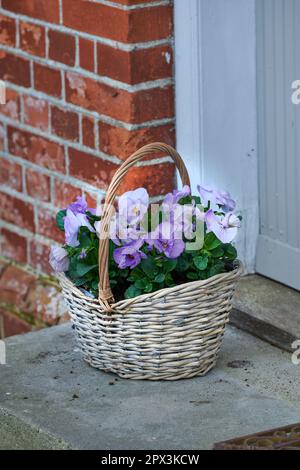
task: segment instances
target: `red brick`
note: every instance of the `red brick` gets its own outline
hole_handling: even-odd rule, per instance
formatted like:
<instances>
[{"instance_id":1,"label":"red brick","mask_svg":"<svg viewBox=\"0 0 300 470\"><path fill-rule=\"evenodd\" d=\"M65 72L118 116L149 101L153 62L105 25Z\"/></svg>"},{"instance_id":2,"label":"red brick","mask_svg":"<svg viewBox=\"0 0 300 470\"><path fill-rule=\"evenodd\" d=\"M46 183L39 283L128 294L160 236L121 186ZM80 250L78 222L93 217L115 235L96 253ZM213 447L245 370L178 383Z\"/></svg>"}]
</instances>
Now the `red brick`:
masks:
<instances>
[{"instance_id":1,"label":"red brick","mask_svg":"<svg viewBox=\"0 0 300 470\"><path fill-rule=\"evenodd\" d=\"M173 5L164 5L166 6L161 6L142 9L132 10L129 15L129 24L127 40L131 43L163 39L171 36L173 32Z\"/></svg>"},{"instance_id":2,"label":"red brick","mask_svg":"<svg viewBox=\"0 0 300 470\"><path fill-rule=\"evenodd\" d=\"M121 194L127 191L135 189L139 187L145 187L148 191L150 196L154 196L163 195L173 190L175 186L175 166L171 163L165 163L149 166L135 167L131 169L121 183L118 193Z\"/></svg>"},{"instance_id":3,"label":"red brick","mask_svg":"<svg viewBox=\"0 0 300 470\"><path fill-rule=\"evenodd\" d=\"M50 200L50 178L49 176L31 169L27 169L26 174L26 182L27 192L30 196L34 198L42 201L49 202Z\"/></svg>"},{"instance_id":4,"label":"red brick","mask_svg":"<svg viewBox=\"0 0 300 470\"><path fill-rule=\"evenodd\" d=\"M173 146L175 145L175 129L174 125L167 125L142 129L134 131L130 131L101 122L99 125L100 139L100 149L105 153L116 156L124 160L141 147L147 144L155 142L163 142ZM162 155L153 155L148 157L148 160Z\"/></svg>"},{"instance_id":5,"label":"red brick","mask_svg":"<svg viewBox=\"0 0 300 470\"><path fill-rule=\"evenodd\" d=\"M24 320L20 318L16 315L10 312L6 309L0 308L0 325L2 322L4 338L29 332L32 330L32 326Z\"/></svg>"},{"instance_id":6,"label":"red brick","mask_svg":"<svg viewBox=\"0 0 300 470\"><path fill-rule=\"evenodd\" d=\"M0 44L14 47L16 42L16 24L14 19L0 14Z\"/></svg>"},{"instance_id":7,"label":"red brick","mask_svg":"<svg viewBox=\"0 0 300 470\"><path fill-rule=\"evenodd\" d=\"M76 50L75 37L69 34L67 34L57 31L53 30L48 32L49 42L49 58L56 61L61 62L67 65L71 66L75 66L75 60Z\"/></svg>"},{"instance_id":8,"label":"red brick","mask_svg":"<svg viewBox=\"0 0 300 470\"><path fill-rule=\"evenodd\" d=\"M63 244L65 240L64 232L60 231L57 226L56 221L56 213L39 207L38 214L38 229L37 231L39 234Z\"/></svg>"},{"instance_id":9,"label":"red brick","mask_svg":"<svg viewBox=\"0 0 300 470\"><path fill-rule=\"evenodd\" d=\"M0 156L0 184L4 184L8 186L17 191L22 192L22 170L20 165L16 163L11 162L7 160Z\"/></svg>"},{"instance_id":10,"label":"red brick","mask_svg":"<svg viewBox=\"0 0 300 470\"><path fill-rule=\"evenodd\" d=\"M128 52L98 43L98 73L126 83L133 84L170 77L173 75L173 54L171 46L161 46Z\"/></svg>"},{"instance_id":11,"label":"red brick","mask_svg":"<svg viewBox=\"0 0 300 470\"><path fill-rule=\"evenodd\" d=\"M89 147L94 148L95 148L95 136L94 123L94 119L83 115L82 120L82 132L83 144Z\"/></svg>"},{"instance_id":12,"label":"red brick","mask_svg":"<svg viewBox=\"0 0 300 470\"><path fill-rule=\"evenodd\" d=\"M84 192L86 193L84 194L87 202L88 207L96 209L97 205L97 192L93 193L88 192Z\"/></svg>"},{"instance_id":13,"label":"red brick","mask_svg":"<svg viewBox=\"0 0 300 470\"><path fill-rule=\"evenodd\" d=\"M2 50L0 52L0 78L5 81L11 82L25 87L30 87L30 65L28 60L6 52Z\"/></svg>"},{"instance_id":14,"label":"red brick","mask_svg":"<svg viewBox=\"0 0 300 470\"><path fill-rule=\"evenodd\" d=\"M51 274L53 271L50 265L49 266L49 261L50 247L34 240L33 239L30 243L30 258L32 266L34 266L37 270L42 272L44 273Z\"/></svg>"},{"instance_id":15,"label":"red brick","mask_svg":"<svg viewBox=\"0 0 300 470\"><path fill-rule=\"evenodd\" d=\"M80 63L80 67L81 67L92 72L94 71L94 43L91 41L87 39L83 38L79 38Z\"/></svg>"},{"instance_id":16,"label":"red brick","mask_svg":"<svg viewBox=\"0 0 300 470\"><path fill-rule=\"evenodd\" d=\"M0 193L0 218L15 225L29 230L34 232L35 228L34 223L34 215L33 206L30 204L5 193Z\"/></svg>"},{"instance_id":17,"label":"red brick","mask_svg":"<svg viewBox=\"0 0 300 470\"><path fill-rule=\"evenodd\" d=\"M6 134L4 126L1 123L0 125L0 151L4 151L5 145L5 136Z\"/></svg>"},{"instance_id":18,"label":"red brick","mask_svg":"<svg viewBox=\"0 0 300 470\"><path fill-rule=\"evenodd\" d=\"M123 42L143 42L167 38L171 35L173 26L172 22L173 10L171 5L162 6L125 11L124 10L97 3L89 2L82 0L63 0L64 25L77 30L104 37Z\"/></svg>"},{"instance_id":19,"label":"red brick","mask_svg":"<svg viewBox=\"0 0 300 470\"><path fill-rule=\"evenodd\" d=\"M20 47L25 51L31 54L43 57L45 56L45 29L41 26L34 24L21 21L20 24Z\"/></svg>"},{"instance_id":20,"label":"red brick","mask_svg":"<svg viewBox=\"0 0 300 470\"><path fill-rule=\"evenodd\" d=\"M40 91L53 96L60 98L62 93L61 74L59 70L55 69L36 63L34 66L34 85L36 90Z\"/></svg>"},{"instance_id":21,"label":"red brick","mask_svg":"<svg viewBox=\"0 0 300 470\"><path fill-rule=\"evenodd\" d=\"M39 99L34 98L30 96L24 96L24 121L25 123L44 131L47 131L49 127L48 104L45 100Z\"/></svg>"},{"instance_id":22,"label":"red brick","mask_svg":"<svg viewBox=\"0 0 300 470\"><path fill-rule=\"evenodd\" d=\"M140 123L152 120L173 117L174 113L174 104L173 87L157 88L131 93L125 90L117 89L98 82L92 79L84 77L74 73L68 72L66 75L66 89L67 101L87 109L130 123Z\"/></svg>"},{"instance_id":23,"label":"red brick","mask_svg":"<svg viewBox=\"0 0 300 470\"><path fill-rule=\"evenodd\" d=\"M13 90L7 89L6 90L6 104L4 105L0 105L0 114L2 114L11 118L18 121L20 109L20 101L19 94Z\"/></svg>"},{"instance_id":24,"label":"red brick","mask_svg":"<svg viewBox=\"0 0 300 470\"><path fill-rule=\"evenodd\" d=\"M2 227L1 234L2 239L1 248L1 254L6 257L20 263L27 263L27 239L24 237L14 232L12 232Z\"/></svg>"},{"instance_id":25,"label":"red brick","mask_svg":"<svg viewBox=\"0 0 300 470\"><path fill-rule=\"evenodd\" d=\"M131 118L129 122L136 123L141 123L147 121L165 118L170 118L174 116L174 90L172 86L168 86L163 88L156 88L148 90L143 90L133 94L132 101Z\"/></svg>"},{"instance_id":26,"label":"red brick","mask_svg":"<svg viewBox=\"0 0 300 470\"><path fill-rule=\"evenodd\" d=\"M24 300L31 284L35 283L36 277L22 269L19 268L13 265L9 265L5 270L1 277L0 281L1 301L10 304L19 306Z\"/></svg>"},{"instance_id":27,"label":"red brick","mask_svg":"<svg viewBox=\"0 0 300 470\"><path fill-rule=\"evenodd\" d=\"M48 169L61 172L65 172L65 164L64 151L63 147L56 143L30 133L25 131L22 131L13 127L9 126L8 131L9 150L11 154L25 159Z\"/></svg>"},{"instance_id":28,"label":"red brick","mask_svg":"<svg viewBox=\"0 0 300 470\"><path fill-rule=\"evenodd\" d=\"M45 323L50 326L57 324L59 319L67 313L66 305L64 303L63 296L57 287L37 281L34 285L32 285L26 298L25 304L23 308L23 312L28 314Z\"/></svg>"},{"instance_id":29,"label":"red brick","mask_svg":"<svg viewBox=\"0 0 300 470\"><path fill-rule=\"evenodd\" d=\"M51 111L52 131L58 136L68 140L75 141L79 141L79 119L77 114L73 112L68 111L64 111L64 110L57 107L52 106Z\"/></svg>"},{"instance_id":30,"label":"red brick","mask_svg":"<svg viewBox=\"0 0 300 470\"><path fill-rule=\"evenodd\" d=\"M75 187L65 182L60 180L56 180L55 183L55 199L54 203L57 208L62 209L66 208L66 207L74 201L75 201L77 196L81 196L83 194L82 193L81 189Z\"/></svg>"},{"instance_id":31,"label":"red brick","mask_svg":"<svg viewBox=\"0 0 300 470\"><path fill-rule=\"evenodd\" d=\"M59 0L20 0L2 0L2 7L7 10L20 14L28 16L42 20L55 23L59 23Z\"/></svg>"},{"instance_id":32,"label":"red brick","mask_svg":"<svg viewBox=\"0 0 300 470\"><path fill-rule=\"evenodd\" d=\"M70 163L69 167L70 175L74 177L87 182L94 185L99 189L107 189L108 185L111 180L113 175L118 167L117 165L111 162L103 160L92 155L81 152L74 149L69 149L69 155Z\"/></svg>"},{"instance_id":33,"label":"red brick","mask_svg":"<svg viewBox=\"0 0 300 470\"><path fill-rule=\"evenodd\" d=\"M157 88L148 90L144 90L133 94L132 100L131 121L133 123L141 123L146 121L162 119L163 118L170 118L174 116L174 90L172 86L168 86L163 88Z\"/></svg>"},{"instance_id":34,"label":"red brick","mask_svg":"<svg viewBox=\"0 0 300 470\"><path fill-rule=\"evenodd\" d=\"M145 185L151 196L165 194L174 188L174 178L175 172L174 165L170 163L165 163L156 165L139 167L132 168L120 186L119 194ZM118 166L110 162L102 160L91 155L80 152L74 149L70 149L70 175L87 182L100 189L106 190Z\"/></svg>"}]
</instances>

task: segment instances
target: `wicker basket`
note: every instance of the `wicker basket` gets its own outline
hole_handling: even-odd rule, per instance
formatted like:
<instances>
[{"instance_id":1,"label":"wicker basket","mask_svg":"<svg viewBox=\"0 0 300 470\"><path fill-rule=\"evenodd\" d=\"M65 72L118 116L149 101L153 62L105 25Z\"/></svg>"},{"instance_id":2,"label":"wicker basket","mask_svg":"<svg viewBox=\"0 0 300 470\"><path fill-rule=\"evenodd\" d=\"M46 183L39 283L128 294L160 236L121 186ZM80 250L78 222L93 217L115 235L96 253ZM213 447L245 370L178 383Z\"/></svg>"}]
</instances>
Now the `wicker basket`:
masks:
<instances>
[{"instance_id":1,"label":"wicker basket","mask_svg":"<svg viewBox=\"0 0 300 470\"><path fill-rule=\"evenodd\" d=\"M108 273L108 237L101 236L100 240L99 253L99 299L93 299L85 295L62 273L58 276L75 330L77 339L82 350L84 358L90 365L105 371L115 373L123 378L157 380L175 380L204 375L215 366L222 339L231 308L231 301L236 283L243 269L239 262L233 271L215 276L203 281L196 281L115 303L110 289ZM108 189L102 221L102 230L107 234L112 212L111 207L115 199L120 182L131 166L143 158L154 153L163 152L172 157L179 171L183 184L190 185L188 173L180 156L171 146L158 143L148 145L136 152L118 169Z\"/></svg>"}]
</instances>

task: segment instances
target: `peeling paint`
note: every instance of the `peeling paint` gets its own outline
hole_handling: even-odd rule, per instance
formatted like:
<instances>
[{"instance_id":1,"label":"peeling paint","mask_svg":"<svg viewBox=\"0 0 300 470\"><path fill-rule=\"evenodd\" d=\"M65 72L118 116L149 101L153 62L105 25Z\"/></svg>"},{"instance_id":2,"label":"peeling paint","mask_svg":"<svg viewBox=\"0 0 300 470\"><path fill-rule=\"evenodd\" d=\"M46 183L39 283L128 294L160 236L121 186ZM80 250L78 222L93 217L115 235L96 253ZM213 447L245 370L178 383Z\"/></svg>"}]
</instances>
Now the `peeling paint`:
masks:
<instances>
[{"instance_id":1,"label":"peeling paint","mask_svg":"<svg viewBox=\"0 0 300 470\"><path fill-rule=\"evenodd\" d=\"M165 52L167 53L164 53L165 59L167 64L170 64L171 62L171 54L169 52Z\"/></svg>"},{"instance_id":2,"label":"peeling paint","mask_svg":"<svg viewBox=\"0 0 300 470\"><path fill-rule=\"evenodd\" d=\"M70 88L76 91L80 97L85 98L86 84L84 80L79 76L76 74L69 72L66 74L69 82Z\"/></svg>"},{"instance_id":3,"label":"peeling paint","mask_svg":"<svg viewBox=\"0 0 300 470\"><path fill-rule=\"evenodd\" d=\"M28 97L26 101L26 102L28 106L40 111L42 111L44 110L46 106L46 102L42 100L38 100L31 98L33 97Z\"/></svg>"},{"instance_id":4,"label":"peeling paint","mask_svg":"<svg viewBox=\"0 0 300 470\"><path fill-rule=\"evenodd\" d=\"M27 45L31 43L30 39L33 39L36 45L38 45L38 44L41 39L42 32L40 27L35 26L37 25L32 25L26 24L22 30L22 36L26 45Z\"/></svg>"},{"instance_id":5,"label":"peeling paint","mask_svg":"<svg viewBox=\"0 0 300 470\"><path fill-rule=\"evenodd\" d=\"M11 100L9 102L8 100L5 106L7 115L8 114L12 119L18 119L18 107L16 102Z\"/></svg>"}]
</instances>

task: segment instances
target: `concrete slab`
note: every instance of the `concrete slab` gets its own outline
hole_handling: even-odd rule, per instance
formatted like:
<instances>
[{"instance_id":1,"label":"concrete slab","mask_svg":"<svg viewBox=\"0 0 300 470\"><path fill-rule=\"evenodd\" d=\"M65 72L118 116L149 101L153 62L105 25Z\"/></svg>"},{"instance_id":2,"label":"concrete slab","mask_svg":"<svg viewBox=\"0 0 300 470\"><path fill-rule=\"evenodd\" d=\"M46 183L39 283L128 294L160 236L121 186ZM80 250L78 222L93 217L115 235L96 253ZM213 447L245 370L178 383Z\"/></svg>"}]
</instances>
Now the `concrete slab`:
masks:
<instances>
[{"instance_id":1,"label":"concrete slab","mask_svg":"<svg viewBox=\"0 0 300 470\"><path fill-rule=\"evenodd\" d=\"M40 432L40 430L32 426L27 424L22 420L13 415L10 414L5 411L0 409L0 450L24 450L22 449L31 450L68 450L68 445L56 439L45 432Z\"/></svg>"},{"instance_id":2,"label":"concrete slab","mask_svg":"<svg viewBox=\"0 0 300 470\"><path fill-rule=\"evenodd\" d=\"M205 377L175 382L162 382L158 383L122 380L93 369L83 362L74 341L71 328L69 324L7 339L7 365L0 367L0 428L6 427L9 442L0 435L1 446L15 448L35 448L49 445L85 449L109 450L126 449L211 449L214 443L239 436L300 421L300 367L292 364L291 355L267 344L233 327L228 327L217 367ZM28 441L23 430L25 426L32 436Z\"/></svg>"},{"instance_id":3,"label":"concrete slab","mask_svg":"<svg viewBox=\"0 0 300 470\"><path fill-rule=\"evenodd\" d=\"M264 277L256 274L243 277L238 285L233 301L234 308L231 317L231 323L242 329L251 333L279 347L288 351L292 351L292 344L295 340L300 339L300 292Z\"/></svg>"}]
</instances>

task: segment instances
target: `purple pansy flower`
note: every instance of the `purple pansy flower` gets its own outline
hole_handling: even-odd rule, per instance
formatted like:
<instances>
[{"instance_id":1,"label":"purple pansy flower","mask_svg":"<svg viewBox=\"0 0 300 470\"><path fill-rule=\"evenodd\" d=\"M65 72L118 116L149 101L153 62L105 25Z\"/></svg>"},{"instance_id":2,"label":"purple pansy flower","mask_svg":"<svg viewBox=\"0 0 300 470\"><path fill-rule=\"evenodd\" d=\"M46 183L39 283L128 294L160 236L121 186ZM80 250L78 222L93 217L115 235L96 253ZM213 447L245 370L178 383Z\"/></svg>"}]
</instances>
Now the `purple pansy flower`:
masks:
<instances>
[{"instance_id":1,"label":"purple pansy flower","mask_svg":"<svg viewBox=\"0 0 300 470\"><path fill-rule=\"evenodd\" d=\"M91 225L86 215L82 213L77 213L76 215L69 209L67 209L67 213L64 219L64 225L66 244L72 247L75 247L79 245L79 242L77 237L79 228L83 226L88 228L91 232L95 232L95 229Z\"/></svg>"},{"instance_id":2,"label":"purple pansy flower","mask_svg":"<svg viewBox=\"0 0 300 470\"><path fill-rule=\"evenodd\" d=\"M139 240L131 243L122 247L116 249L113 254L114 259L120 269L124 269L128 268L132 269L136 267L141 261L143 259L148 258L140 249L145 241Z\"/></svg>"},{"instance_id":3,"label":"purple pansy flower","mask_svg":"<svg viewBox=\"0 0 300 470\"><path fill-rule=\"evenodd\" d=\"M139 240L145 236L145 229L143 226L143 219L148 210L149 204L149 196L147 192L143 187L136 190L124 193L119 199L118 204L118 213L113 215L110 224L110 238L116 245L120 245L124 244L129 245L131 242ZM96 222L95 227L98 234L101 234L101 222Z\"/></svg>"},{"instance_id":4,"label":"purple pansy flower","mask_svg":"<svg viewBox=\"0 0 300 470\"><path fill-rule=\"evenodd\" d=\"M168 205L166 206L172 207L185 197L189 196L191 193L190 187L186 185L180 190L174 190L173 193L168 193L165 197L163 201L163 205Z\"/></svg>"},{"instance_id":5,"label":"purple pansy flower","mask_svg":"<svg viewBox=\"0 0 300 470\"><path fill-rule=\"evenodd\" d=\"M222 218L215 215L212 209L211 209L206 213L205 218L208 230L214 233L219 240L223 243L231 243L236 236L240 225L240 221L238 217L233 213L229 212Z\"/></svg>"},{"instance_id":6,"label":"purple pansy flower","mask_svg":"<svg viewBox=\"0 0 300 470\"><path fill-rule=\"evenodd\" d=\"M66 209L72 211L74 215L76 215L80 213L84 215L87 210L87 203L84 197L78 196L77 195L76 201L70 204Z\"/></svg>"},{"instance_id":7,"label":"purple pansy flower","mask_svg":"<svg viewBox=\"0 0 300 470\"><path fill-rule=\"evenodd\" d=\"M87 255L86 249L83 248L80 253L79 255L79 259L83 260L84 259L88 256Z\"/></svg>"},{"instance_id":8,"label":"purple pansy flower","mask_svg":"<svg viewBox=\"0 0 300 470\"><path fill-rule=\"evenodd\" d=\"M79 196L77 196L76 201L70 204L67 208L67 210L71 210L75 215L80 214L78 213L84 214L88 211L94 215L101 215L101 207L100 207L96 209L92 208L88 208L87 203L85 197Z\"/></svg>"},{"instance_id":9,"label":"purple pansy flower","mask_svg":"<svg viewBox=\"0 0 300 470\"><path fill-rule=\"evenodd\" d=\"M190 231L191 229L190 225L191 225L189 218L186 217L186 206L178 204L180 200L190 195L191 191L189 186L185 185L181 190L174 190L173 192L166 195L162 203L162 211L164 215L164 219L170 222L174 226L174 230L177 234L179 231L179 237L175 235L175 238L182 238L182 230ZM196 209L193 214L196 215ZM188 225L188 227L185 226Z\"/></svg>"},{"instance_id":10,"label":"purple pansy flower","mask_svg":"<svg viewBox=\"0 0 300 470\"><path fill-rule=\"evenodd\" d=\"M212 206L219 205L224 212L230 212L234 210L236 206L235 202L232 198L229 192L217 190L211 187L205 187L198 184L197 188L201 198L202 203L206 206L210 200Z\"/></svg>"},{"instance_id":11,"label":"purple pansy flower","mask_svg":"<svg viewBox=\"0 0 300 470\"><path fill-rule=\"evenodd\" d=\"M180 201L182 199L186 197L191 195L191 191L189 186L187 185L186 185L180 190L173 190L173 196L175 200L176 203Z\"/></svg>"},{"instance_id":12,"label":"purple pansy flower","mask_svg":"<svg viewBox=\"0 0 300 470\"><path fill-rule=\"evenodd\" d=\"M174 226L168 222L161 223L151 235L150 233L150 237L147 241L148 245L156 248L159 253L163 253L167 258L176 259L181 255L185 248L185 244L182 238L175 238Z\"/></svg>"},{"instance_id":13,"label":"purple pansy flower","mask_svg":"<svg viewBox=\"0 0 300 470\"><path fill-rule=\"evenodd\" d=\"M139 188L134 191L129 191L123 194L119 199L118 203L120 224L124 226L137 224L141 222L148 210L149 202L149 196L147 192L144 188Z\"/></svg>"},{"instance_id":14,"label":"purple pansy flower","mask_svg":"<svg viewBox=\"0 0 300 470\"><path fill-rule=\"evenodd\" d=\"M67 251L64 248L52 245L50 251L49 262L51 266L55 272L64 272L68 271L69 267L69 260Z\"/></svg>"},{"instance_id":15,"label":"purple pansy flower","mask_svg":"<svg viewBox=\"0 0 300 470\"><path fill-rule=\"evenodd\" d=\"M188 205L181 205L177 203L171 206L167 204L163 204L163 212L165 221L167 221L173 226L174 238L177 239L182 239L182 233L185 233L186 238L191 239L193 238L196 227L196 224L200 221L204 222L204 213L201 209L202 207L197 206L194 200L192 200L192 203Z\"/></svg>"},{"instance_id":16,"label":"purple pansy flower","mask_svg":"<svg viewBox=\"0 0 300 470\"><path fill-rule=\"evenodd\" d=\"M118 214L114 215L110 222L110 230L109 237L115 244L119 246L123 245L127 245L134 241L145 238L146 234L142 227L134 227L120 224L120 219ZM101 233L101 221L97 221L94 226L99 237Z\"/></svg>"}]
</instances>

